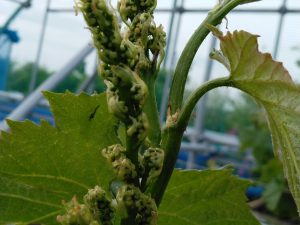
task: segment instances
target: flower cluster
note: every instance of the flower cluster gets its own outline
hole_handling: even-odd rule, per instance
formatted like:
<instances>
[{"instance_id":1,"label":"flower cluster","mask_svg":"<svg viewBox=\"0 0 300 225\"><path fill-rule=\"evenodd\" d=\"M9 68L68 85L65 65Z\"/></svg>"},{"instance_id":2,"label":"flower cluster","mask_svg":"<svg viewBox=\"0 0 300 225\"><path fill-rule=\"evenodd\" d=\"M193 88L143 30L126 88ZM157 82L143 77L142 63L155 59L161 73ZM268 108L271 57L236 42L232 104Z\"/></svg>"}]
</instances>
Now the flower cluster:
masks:
<instances>
[{"instance_id":1,"label":"flower cluster","mask_svg":"<svg viewBox=\"0 0 300 225\"><path fill-rule=\"evenodd\" d=\"M106 196L105 191L98 186L97 185L94 189L90 189L84 197L84 204L80 204L75 197L69 202L64 204L65 206L66 213L57 217L57 221L63 225L69 225L73 224L80 225L113 225L114 208L113 208L110 200Z\"/></svg>"},{"instance_id":2,"label":"flower cluster","mask_svg":"<svg viewBox=\"0 0 300 225\"><path fill-rule=\"evenodd\" d=\"M130 215L133 211L134 212L135 220L135 224L138 225L156 225L157 215L157 208L155 203L153 199L149 196L141 192L139 188L138 188L133 185L124 185L119 189L117 193L116 200L120 209L120 210L125 211L125 213Z\"/></svg>"},{"instance_id":3,"label":"flower cluster","mask_svg":"<svg viewBox=\"0 0 300 225\"><path fill-rule=\"evenodd\" d=\"M101 74L104 79L107 86L107 93L108 105L111 112L123 122L124 122L128 130L128 135L140 143L145 138L147 127L147 120L145 115L142 111L148 92L147 87L140 76L138 68L146 68L149 64L142 47L128 40L128 34L121 34L120 27L117 16L105 0L81 0L78 6L82 12L92 34L95 46L96 46L101 63L100 70Z\"/></svg>"},{"instance_id":4,"label":"flower cluster","mask_svg":"<svg viewBox=\"0 0 300 225\"><path fill-rule=\"evenodd\" d=\"M112 166L116 174L118 179L127 183L133 183L136 178L142 179L146 177L146 184L149 184L149 182L158 176L162 170L164 158L164 150L157 148L149 148L145 150L143 154L139 154L139 163L136 167L131 161L131 160L126 157L126 150L123 146L119 144L115 144L106 148L102 150L102 154L108 161Z\"/></svg>"},{"instance_id":5,"label":"flower cluster","mask_svg":"<svg viewBox=\"0 0 300 225\"><path fill-rule=\"evenodd\" d=\"M97 185L94 189L90 189L86 195L84 197L84 201L85 205L89 208L90 212L92 212L92 215L100 221L102 225L112 225L113 218L115 213L111 202L106 196L106 194L104 190L98 186Z\"/></svg>"},{"instance_id":6,"label":"flower cluster","mask_svg":"<svg viewBox=\"0 0 300 225\"><path fill-rule=\"evenodd\" d=\"M127 24L127 22L128 20L133 21L133 20L139 13L144 12L149 12L152 14L157 4L157 1L155 0L120 0L118 3L118 10L120 14L123 21Z\"/></svg>"},{"instance_id":7,"label":"flower cluster","mask_svg":"<svg viewBox=\"0 0 300 225\"><path fill-rule=\"evenodd\" d=\"M157 208L153 199L149 196L141 192L140 188L135 186L132 181L138 176L139 180L146 179L145 183L149 184L153 179L159 175L162 169L164 157L164 150L157 148L148 148L144 153L139 155L139 166L137 167L125 156L126 149L119 144L117 144L108 147L102 150L102 155L110 162L116 173L118 179L124 182L116 191L116 197L117 209L122 212L125 212L125 216L133 216L135 219L135 224L140 225L156 225L157 215Z\"/></svg>"},{"instance_id":8,"label":"flower cluster","mask_svg":"<svg viewBox=\"0 0 300 225\"><path fill-rule=\"evenodd\" d=\"M148 92L147 80L154 78L164 56L164 51L166 35L161 26L156 26L152 15L157 4L156 0L118 0L118 12L105 0L78 0L77 7L83 14L93 38L94 45L97 49L100 62L100 73L107 87L106 95L109 111L123 123L125 128L125 137L126 143L112 145L102 150L102 154L108 161L114 170L117 178L122 184L115 192L115 202L116 209L121 209L126 212L126 217L134 218L135 224L152 225L156 224L156 216L157 210L155 202L151 197L144 193L144 186L161 172L164 154L162 150L155 148L145 149L144 141L147 136L147 130L149 125L147 117L143 110L147 100ZM93 216L98 215L98 221L111 221L113 213L110 207L110 201L105 198L105 194L99 187L88 192L88 197L85 196L83 209L87 207ZM101 208L98 203L100 199L102 203ZM122 20L124 25L120 25Z\"/></svg>"},{"instance_id":9,"label":"flower cluster","mask_svg":"<svg viewBox=\"0 0 300 225\"><path fill-rule=\"evenodd\" d=\"M142 164L144 168L145 172L147 172L147 184L148 184L155 178L160 174L163 166L164 156L164 152L162 149L156 148L148 148L144 153L142 159Z\"/></svg>"},{"instance_id":10,"label":"flower cluster","mask_svg":"<svg viewBox=\"0 0 300 225\"><path fill-rule=\"evenodd\" d=\"M102 150L102 154L111 164L116 173L117 177L118 178L123 181L128 182L132 182L137 176L135 165L127 158L125 154L126 150L124 147L119 144L117 144L108 147Z\"/></svg>"}]
</instances>

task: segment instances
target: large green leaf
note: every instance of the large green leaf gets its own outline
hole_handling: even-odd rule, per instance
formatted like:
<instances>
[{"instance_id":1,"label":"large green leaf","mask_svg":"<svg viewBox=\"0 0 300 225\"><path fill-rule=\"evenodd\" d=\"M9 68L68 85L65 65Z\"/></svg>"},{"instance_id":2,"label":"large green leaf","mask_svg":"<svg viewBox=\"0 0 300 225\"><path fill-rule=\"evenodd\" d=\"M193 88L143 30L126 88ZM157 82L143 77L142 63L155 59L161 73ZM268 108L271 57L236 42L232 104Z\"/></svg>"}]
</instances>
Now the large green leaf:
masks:
<instances>
[{"instance_id":1,"label":"large green leaf","mask_svg":"<svg viewBox=\"0 0 300 225\"><path fill-rule=\"evenodd\" d=\"M21 122L15 122L9 121L10 133L1 132L0 151L0 224L5 224L16 222L54 224L56 223L55 217L62 212L62 201L68 201L74 196L81 200L87 189L99 185L106 189L113 174L105 159L100 154L101 149L118 141L115 130L116 120L108 113L105 94L89 96L83 93L77 96L70 93L60 94L46 93L45 95L49 101L55 118L56 127L53 127L46 122L37 125L29 121Z\"/></svg>"},{"instance_id":2,"label":"large green leaf","mask_svg":"<svg viewBox=\"0 0 300 225\"><path fill-rule=\"evenodd\" d=\"M175 171L173 174L165 194L161 205L159 209L159 224L164 225L257 225L259 224L255 218L254 218L245 202L246 198L244 194L246 188L250 183L247 181L241 180L235 177L231 174L231 170L209 170L205 171Z\"/></svg>"},{"instance_id":3,"label":"large green leaf","mask_svg":"<svg viewBox=\"0 0 300 225\"><path fill-rule=\"evenodd\" d=\"M232 85L242 90L252 96L265 109L271 131L275 153L281 160L283 164L285 174L288 180L290 189L295 199L298 209L300 208L300 114L300 89L292 80L287 70L283 67L282 63L274 61L269 53L262 54L258 49L257 36L244 31L236 31L232 33L229 32L225 35L213 28L215 35L221 40L221 52L214 52L211 56L224 64L230 70L230 77Z\"/></svg>"}]
</instances>

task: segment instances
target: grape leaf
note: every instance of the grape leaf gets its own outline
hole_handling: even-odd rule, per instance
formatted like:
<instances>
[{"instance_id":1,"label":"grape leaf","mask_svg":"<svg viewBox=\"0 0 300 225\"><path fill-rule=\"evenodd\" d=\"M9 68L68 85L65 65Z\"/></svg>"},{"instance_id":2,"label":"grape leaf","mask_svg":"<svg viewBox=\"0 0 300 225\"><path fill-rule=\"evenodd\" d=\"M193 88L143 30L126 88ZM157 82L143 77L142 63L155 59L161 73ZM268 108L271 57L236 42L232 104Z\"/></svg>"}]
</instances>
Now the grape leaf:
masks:
<instances>
[{"instance_id":1,"label":"grape leaf","mask_svg":"<svg viewBox=\"0 0 300 225\"><path fill-rule=\"evenodd\" d=\"M39 126L29 121L21 122L8 121L11 130L10 134L2 131L0 145L0 224L9 224L17 222L29 223L57 224L55 217L62 212L62 201L70 201L74 195L80 201L89 188L99 185L107 189L109 181L114 174L100 153L101 149L118 141L115 130L116 120L108 113L105 94L89 96L83 93L77 96L70 93L58 94L46 92L45 97L49 100L55 119L55 128L43 120Z\"/></svg>"},{"instance_id":2,"label":"grape leaf","mask_svg":"<svg viewBox=\"0 0 300 225\"><path fill-rule=\"evenodd\" d=\"M158 224L169 225L242 225L257 225L259 224L250 211L246 203L245 190L249 183L248 181L238 179L232 175L232 170L224 170L188 171L174 171L171 179L158 212Z\"/></svg>"},{"instance_id":3,"label":"grape leaf","mask_svg":"<svg viewBox=\"0 0 300 225\"><path fill-rule=\"evenodd\" d=\"M299 212L300 206L300 114L300 89L293 81L290 75L281 62L277 62L273 60L270 54L266 53L261 53L258 49L257 35L253 35L244 31L237 31L224 35L215 28L212 28L213 32L220 40L221 51L216 51L212 53L212 57L225 65L230 70L230 79L233 86L247 93L251 96L265 109L272 137L275 155L282 161L285 174L287 178L290 189L297 205Z\"/></svg>"}]
</instances>

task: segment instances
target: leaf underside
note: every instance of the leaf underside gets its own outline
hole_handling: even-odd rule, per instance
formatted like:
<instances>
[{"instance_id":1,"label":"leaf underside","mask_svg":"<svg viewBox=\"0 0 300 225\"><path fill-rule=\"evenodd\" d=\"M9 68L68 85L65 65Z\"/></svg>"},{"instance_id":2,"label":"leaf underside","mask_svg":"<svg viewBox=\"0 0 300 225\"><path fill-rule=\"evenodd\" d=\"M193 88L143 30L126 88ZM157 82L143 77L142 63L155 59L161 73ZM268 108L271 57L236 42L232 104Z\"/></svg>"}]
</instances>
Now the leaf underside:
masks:
<instances>
[{"instance_id":1,"label":"leaf underside","mask_svg":"<svg viewBox=\"0 0 300 225\"><path fill-rule=\"evenodd\" d=\"M260 225L251 213L247 204L246 203L245 190L250 182L233 177L231 170L207 170L205 171L174 171L172 177L165 194L161 205L159 209L158 218L158 224L165 225L243 225Z\"/></svg>"},{"instance_id":2,"label":"leaf underside","mask_svg":"<svg viewBox=\"0 0 300 225\"><path fill-rule=\"evenodd\" d=\"M11 129L10 133L2 132L0 142L0 224L10 224L20 222L27 224L32 223L57 224L55 217L62 212L62 201L69 201L74 195L80 201L89 188L100 185L105 189L114 174L100 153L101 149L107 146L118 142L115 129L116 121L108 112L105 94L89 96L83 93L77 96L70 93L58 94L46 92L45 97L49 100L55 119L55 128L44 121L37 125L29 121L21 122L8 121Z\"/></svg>"},{"instance_id":3,"label":"leaf underside","mask_svg":"<svg viewBox=\"0 0 300 225\"><path fill-rule=\"evenodd\" d=\"M211 56L225 65L230 71L230 78L234 87L238 88L252 96L265 110L272 136L275 155L282 161L285 175L288 181L290 189L299 210L300 206L300 112L300 89L293 81L287 70L283 67L282 63L274 61L269 53L261 53L258 49L257 36L244 31L235 31L235 32L224 35L219 32L214 32L216 36L220 39L220 43L221 51Z\"/></svg>"}]
</instances>

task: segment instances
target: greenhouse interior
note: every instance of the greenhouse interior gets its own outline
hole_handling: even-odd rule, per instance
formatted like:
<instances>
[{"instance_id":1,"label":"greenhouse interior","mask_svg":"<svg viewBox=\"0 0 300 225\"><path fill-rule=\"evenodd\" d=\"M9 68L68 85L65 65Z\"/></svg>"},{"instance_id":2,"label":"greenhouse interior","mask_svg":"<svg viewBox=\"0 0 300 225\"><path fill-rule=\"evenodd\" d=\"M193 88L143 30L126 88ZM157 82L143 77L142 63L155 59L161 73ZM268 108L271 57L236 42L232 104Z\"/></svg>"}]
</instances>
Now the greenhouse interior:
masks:
<instances>
[{"instance_id":1,"label":"greenhouse interior","mask_svg":"<svg viewBox=\"0 0 300 225\"><path fill-rule=\"evenodd\" d=\"M25 224L102 225L177 225L300 225L300 119L300 88L300 0L63 0L0 0L0 225Z\"/></svg>"}]
</instances>

